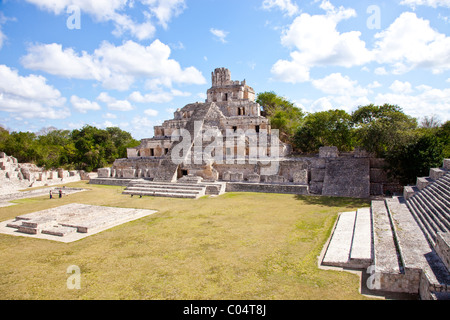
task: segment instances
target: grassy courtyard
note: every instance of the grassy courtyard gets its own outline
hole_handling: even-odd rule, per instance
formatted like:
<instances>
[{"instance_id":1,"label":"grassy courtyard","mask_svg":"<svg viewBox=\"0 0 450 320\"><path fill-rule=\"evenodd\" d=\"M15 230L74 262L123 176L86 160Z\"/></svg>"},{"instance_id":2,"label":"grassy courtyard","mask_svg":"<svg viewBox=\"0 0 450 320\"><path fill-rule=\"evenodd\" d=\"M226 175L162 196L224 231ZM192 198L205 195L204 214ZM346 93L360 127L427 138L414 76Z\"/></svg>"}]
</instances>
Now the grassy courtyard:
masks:
<instances>
[{"instance_id":1,"label":"grassy courtyard","mask_svg":"<svg viewBox=\"0 0 450 320\"><path fill-rule=\"evenodd\" d=\"M330 234L338 213L353 208L368 206L368 202L352 199L252 193L229 193L219 197L206 197L196 200L124 196L122 187L88 185L82 181L68 186L89 188L89 191L51 200L46 197L16 201L17 205L0 209L0 221L11 219L18 215L72 203L158 210L156 214L116 227L76 242L67 244L51 241L4 235L0 234L0 299L156 299L160 300L207 299L292 300L315 299L365 299L359 292L360 280L357 275L344 272L322 270L317 267L317 258ZM67 267L75 265L81 269L81 290L67 289Z\"/></svg>"}]
</instances>

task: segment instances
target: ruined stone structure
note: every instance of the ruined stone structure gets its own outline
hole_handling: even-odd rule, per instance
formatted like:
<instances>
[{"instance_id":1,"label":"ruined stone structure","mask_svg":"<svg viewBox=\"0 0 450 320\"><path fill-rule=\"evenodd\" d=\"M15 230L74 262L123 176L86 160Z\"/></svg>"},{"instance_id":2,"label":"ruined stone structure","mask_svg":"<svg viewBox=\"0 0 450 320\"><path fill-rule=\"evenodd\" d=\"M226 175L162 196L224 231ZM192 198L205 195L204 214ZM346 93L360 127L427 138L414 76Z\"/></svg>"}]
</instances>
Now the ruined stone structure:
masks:
<instances>
[{"instance_id":1,"label":"ruined stone structure","mask_svg":"<svg viewBox=\"0 0 450 320\"><path fill-rule=\"evenodd\" d=\"M357 197L363 198L383 194L389 186L382 160L372 158L360 149L352 153L342 154L334 147L322 147L318 156L294 158L291 154L291 147L279 141L267 118L261 116L261 106L255 102L255 92L245 81L232 81L229 69L219 68L212 73L212 86L207 92L206 102L189 104L174 113L174 118L154 128L154 137L142 140L139 147L128 149L128 157L124 159L117 159L111 168L103 168L98 171L98 179L93 179L90 183L127 185L134 180L141 179L139 192L144 195L163 195L162 189L168 190L168 183L178 183L178 189L181 183L226 183L225 191L286 193ZM143 190L142 182L147 184L148 190ZM166 192L165 195L178 196L173 192ZM183 197L190 193L180 192ZM175 157L181 161L174 161Z\"/></svg>"},{"instance_id":2,"label":"ruined stone structure","mask_svg":"<svg viewBox=\"0 0 450 320\"><path fill-rule=\"evenodd\" d=\"M445 159L442 168L431 168L429 177L418 177L416 186L405 186L403 196L396 196L372 201L370 208L364 208L351 212L345 212L340 214L332 235L320 259L320 265L362 270L370 274L367 285L371 290L378 291L413 294L422 299L431 300L450 300L450 159Z\"/></svg>"},{"instance_id":3,"label":"ruined stone structure","mask_svg":"<svg viewBox=\"0 0 450 320\"><path fill-rule=\"evenodd\" d=\"M154 210L150 210L123 208L119 208L72 203L70 204L18 216L10 220L0 222L0 233L9 235L33 237L33 238L44 239L68 243L82 239L86 237L122 224L131 221L156 213Z\"/></svg>"},{"instance_id":4,"label":"ruined stone structure","mask_svg":"<svg viewBox=\"0 0 450 320\"><path fill-rule=\"evenodd\" d=\"M19 163L16 158L7 155L3 152L0 152L0 189L8 189L5 191L12 191L24 188L58 184L78 181L82 179L88 179L83 172L77 171L69 171L61 169L51 170L46 170L33 164L25 163Z\"/></svg>"}]
</instances>

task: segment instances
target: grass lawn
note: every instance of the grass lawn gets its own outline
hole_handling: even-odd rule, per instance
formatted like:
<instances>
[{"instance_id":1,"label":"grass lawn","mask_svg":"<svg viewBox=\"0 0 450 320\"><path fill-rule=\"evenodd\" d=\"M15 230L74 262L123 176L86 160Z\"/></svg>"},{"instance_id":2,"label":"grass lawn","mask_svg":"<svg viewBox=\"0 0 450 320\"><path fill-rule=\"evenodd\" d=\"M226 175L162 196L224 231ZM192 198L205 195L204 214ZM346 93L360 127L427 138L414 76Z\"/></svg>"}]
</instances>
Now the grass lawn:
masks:
<instances>
[{"instance_id":1,"label":"grass lawn","mask_svg":"<svg viewBox=\"0 0 450 320\"><path fill-rule=\"evenodd\" d=\"M0 299L155 299L162 300L207 299L292 300L315 299L365 299L359 293L360 279L356 274L318 269L317 258L330 234L338 213L354 208L369 206L369 202L353 199L253 193L230 193L217 197L205 197L197 200L123 196L121 187L87 185L84 181L67 185L73 187L87 187L90 191L50 200L46 197L16 201L16 206L0 208L0 221L9 220L18 215L73 203L158 210L156 214L110 229L79 241L67 244L51 241L4 235L0 234ZM81 269L81 290L67 289L67 267L75 265Z\"/></svg>"}]
</instances>

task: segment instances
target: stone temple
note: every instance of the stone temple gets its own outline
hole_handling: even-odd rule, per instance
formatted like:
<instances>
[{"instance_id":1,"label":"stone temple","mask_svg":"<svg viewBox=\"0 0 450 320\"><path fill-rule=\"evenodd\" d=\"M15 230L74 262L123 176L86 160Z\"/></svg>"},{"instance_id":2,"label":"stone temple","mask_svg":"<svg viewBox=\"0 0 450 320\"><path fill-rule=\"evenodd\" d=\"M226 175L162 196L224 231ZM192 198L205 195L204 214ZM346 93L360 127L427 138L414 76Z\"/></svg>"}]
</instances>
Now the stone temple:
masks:
<instances>
[{"instance_id":1,"label":"stone temple","mask_svg":"<svg viewBox=\"0 0 450 320\"><path fill-rule=\"evenodd\" d=\"M383 168L383 160L372 158L362 150L349 153L341 153L334 147L323 147L318 155L296 158L291 153L291 147L278 139L277 131L272 129L268 119L261 114L261 106L255 102L255 90L244 81L232 81L229 69L219 68L212 71L211 80L212 86L207 92L207 101L189 104L175 112L173 118L154 128L154 137L142 140L137 148L128 149L128 157L124 159L117 159L111 168L99 169L99 178L91 183L128 185L144 178L148 188L153 183L171 183L196 182L210 185L215 184L221 191L264 192L341 196L365 198L371 195L381 195L392 187ZM152 195L164 195L159 192L153 192ZM184 196L180 191L179 196Z\"/></svg>"}]
</instances>

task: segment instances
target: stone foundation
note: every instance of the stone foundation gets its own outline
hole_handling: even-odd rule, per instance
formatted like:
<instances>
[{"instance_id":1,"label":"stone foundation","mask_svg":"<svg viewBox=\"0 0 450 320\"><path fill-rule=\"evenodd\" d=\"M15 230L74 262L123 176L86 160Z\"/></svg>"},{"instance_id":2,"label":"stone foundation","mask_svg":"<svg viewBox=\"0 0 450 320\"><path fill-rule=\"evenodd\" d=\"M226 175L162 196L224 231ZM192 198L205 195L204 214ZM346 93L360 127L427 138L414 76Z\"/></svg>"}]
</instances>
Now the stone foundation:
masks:
<instances>
[{"instance_id":1,"label":"stone foundation","mask_svg":"<svg viewBox=\"0 0 450 320\"><path fill-rule=\"evenodd\" d=\"M439 232L437 235L435 248L436 252L437 253L448 270L450 271L450 233L443 233Z\"/></svg>"}]
</instances>

